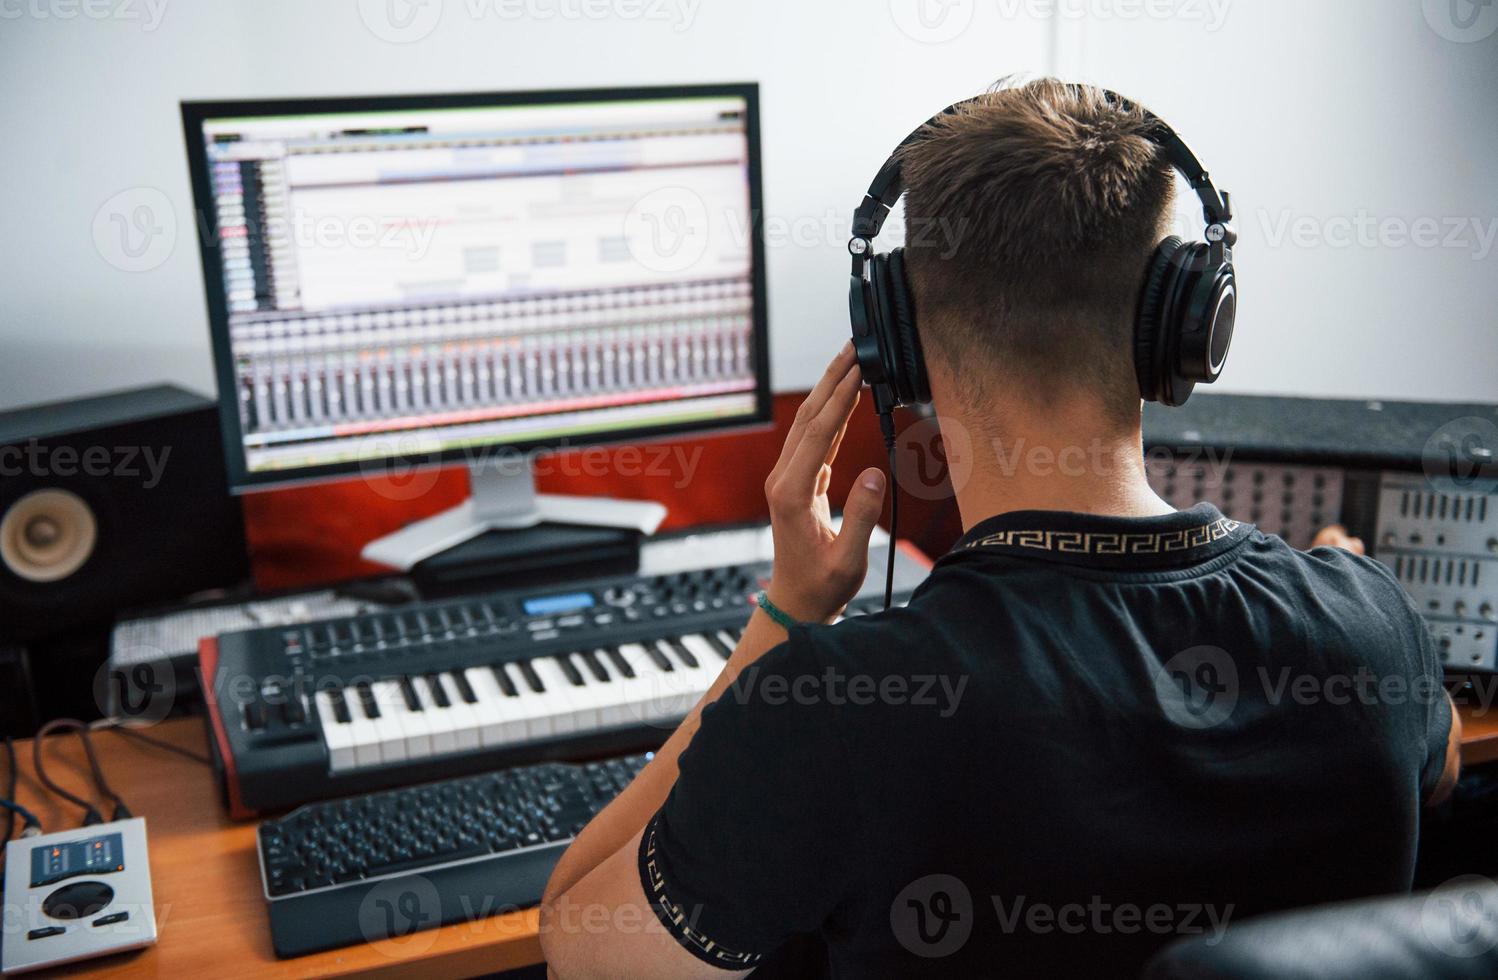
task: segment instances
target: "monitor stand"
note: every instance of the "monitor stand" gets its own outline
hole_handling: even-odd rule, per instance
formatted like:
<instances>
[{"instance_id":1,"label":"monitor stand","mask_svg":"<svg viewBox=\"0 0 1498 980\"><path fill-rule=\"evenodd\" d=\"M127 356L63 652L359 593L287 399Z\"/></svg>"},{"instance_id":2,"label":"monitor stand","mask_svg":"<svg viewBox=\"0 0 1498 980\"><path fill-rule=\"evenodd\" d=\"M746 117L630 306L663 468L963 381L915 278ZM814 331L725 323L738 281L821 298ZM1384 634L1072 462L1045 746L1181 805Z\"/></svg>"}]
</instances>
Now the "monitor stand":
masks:
<instances>
[{"instance_id":1,"label":"monitor stand","mask_svg":"<svg viewBox=\"0 0 1498 980\"><path fill-rule=\"evenodd\" d=\"M418 563L464 543L488 531L521 530L545 523L624 528L647 535L656 531L668 512L661 503L600 497L564 496L538 493L530 467L520 470L480 464L470 466L471 497L460 505L368 543L360 553L364 559L408 572Z\"/></svg>"}]
</instances>

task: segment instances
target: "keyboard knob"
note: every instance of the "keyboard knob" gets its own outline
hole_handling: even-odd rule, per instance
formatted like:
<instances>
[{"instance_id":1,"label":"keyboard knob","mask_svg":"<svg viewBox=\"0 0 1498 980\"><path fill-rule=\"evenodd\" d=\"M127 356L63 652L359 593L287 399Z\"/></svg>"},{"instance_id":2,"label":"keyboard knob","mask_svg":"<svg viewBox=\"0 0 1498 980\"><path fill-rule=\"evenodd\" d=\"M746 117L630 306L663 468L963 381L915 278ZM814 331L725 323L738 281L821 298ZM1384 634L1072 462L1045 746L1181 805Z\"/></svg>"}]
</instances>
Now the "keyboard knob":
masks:
<instances>
[{"instance_id":1,"label":"keyboard knob","mask_svg":"<svg viewBox=\"0 0 1498 980\"><path fill-rule=\"evenodd\" d=\"M305 723L307 715L305 707L300 699L295 697L290 697L281 707L281 714L285 723L289 725L300 725Z\"/></svg>"},{"instance_id":2,"label":"keyboard knob","mask_svg":"<svg viewBox=\"0 0 1498 980\"><path fill-rule=\"evenodd\" d=\"M267 717L264 703L257 701L246 703L244 707L244 716L247 727L254 732L264 730L267 724Z\"/></svg>"}]
</instances>

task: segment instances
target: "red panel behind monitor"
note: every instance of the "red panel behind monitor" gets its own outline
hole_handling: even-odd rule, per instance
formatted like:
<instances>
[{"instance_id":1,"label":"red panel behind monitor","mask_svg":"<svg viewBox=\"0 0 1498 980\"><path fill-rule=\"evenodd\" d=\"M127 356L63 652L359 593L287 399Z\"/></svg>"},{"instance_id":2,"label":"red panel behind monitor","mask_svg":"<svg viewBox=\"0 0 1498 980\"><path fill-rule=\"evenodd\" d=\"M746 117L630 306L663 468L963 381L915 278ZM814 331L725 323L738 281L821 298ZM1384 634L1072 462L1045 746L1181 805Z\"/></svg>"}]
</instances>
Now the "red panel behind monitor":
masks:
<instances>
[{"instance_id":1,"label":"red panel behind monitor","mask_svg":"<svg viewBox=\"0 0 1498 980\"><path fill-rule=\"evenodd\" d=\"M376 574L389 570L362 560L358 553L368 541L460 503L468 494L468 478L463 468L415 472L400 479L377 477L247 495L243 500L256 584L262 590L300 588ZM776 460L803 393L776 395L773 429L727 436L585 450L540 458L540 487L544 492L659 500L669 508L664 529L767 519L762 484ZM961 532L951 501L934 502L907 495L901 499L901 538L911 538L926 554L941 555ZM835 507L845 496L855 476L869 466L886 466L886 458L873 415L860 406L842 445L830 492Z\"/></svg>"}]
</instances>

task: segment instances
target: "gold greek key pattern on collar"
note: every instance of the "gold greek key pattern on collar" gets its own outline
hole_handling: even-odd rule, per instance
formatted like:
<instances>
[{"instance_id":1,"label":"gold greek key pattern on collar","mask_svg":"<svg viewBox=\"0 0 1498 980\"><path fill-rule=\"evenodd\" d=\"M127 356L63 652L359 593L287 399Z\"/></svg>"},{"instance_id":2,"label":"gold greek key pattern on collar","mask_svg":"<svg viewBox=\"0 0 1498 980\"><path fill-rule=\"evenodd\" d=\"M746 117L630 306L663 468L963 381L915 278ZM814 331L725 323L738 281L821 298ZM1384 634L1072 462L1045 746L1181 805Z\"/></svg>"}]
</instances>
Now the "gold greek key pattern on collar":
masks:
<instances>
[{"instance_id":1,"label":"gold greek key pattern on collar","mask_svg":"<svg viewBox=\"0 0 1498 980\"><path fill-rule=\"evenodd\" d=\"M645 883L649 891L649 898L658 918L692 953L711 964L727 969L742 970L752 967L763 958L763 954L738 952L727 948L693 929L684 909L666 896L664 881L656 859L656 821L653 817L642 840L640 859Z\"/></svg>"},{"instance_id":2,"label":"gold greek key pattern on collar","mask_svg":"<svg viewBox=\"0 0 1498 980\"><path fill-rule=\"evenodd\" d=\"M1241 522L1222 517L1210 523L1176 531L1146 533L1095 532L1025 529L1001 531L969 542L963 549L992 546L1005 546L1040 550L1069 554L1098 555L1135 555L1160 554L1192 549L1220 539L1236 530Z\"/></svg>"}]
</instances>

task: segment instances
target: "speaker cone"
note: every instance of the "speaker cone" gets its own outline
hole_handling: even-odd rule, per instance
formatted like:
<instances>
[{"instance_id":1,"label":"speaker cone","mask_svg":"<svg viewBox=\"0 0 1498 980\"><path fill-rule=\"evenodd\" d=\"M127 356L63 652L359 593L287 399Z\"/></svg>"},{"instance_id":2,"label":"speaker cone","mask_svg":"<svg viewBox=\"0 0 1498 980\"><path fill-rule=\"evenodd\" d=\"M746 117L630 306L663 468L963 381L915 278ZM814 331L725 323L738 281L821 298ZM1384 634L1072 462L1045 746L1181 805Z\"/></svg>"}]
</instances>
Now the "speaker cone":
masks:
<instances>
[{"instance_id":1,"label":"speaker cone","mask_svg":"<svg viewBox=\"0 0 1498 980\"><path fill-rule=\"evenodd\" d=\"M80 496L68 490L49 488L31 492L17 499L0 517L0 562L14 575L32 582L47 583L62 580L78 571L94 552L98 537L97 521L91 508Z\"/></svg>"}]
</instances>

